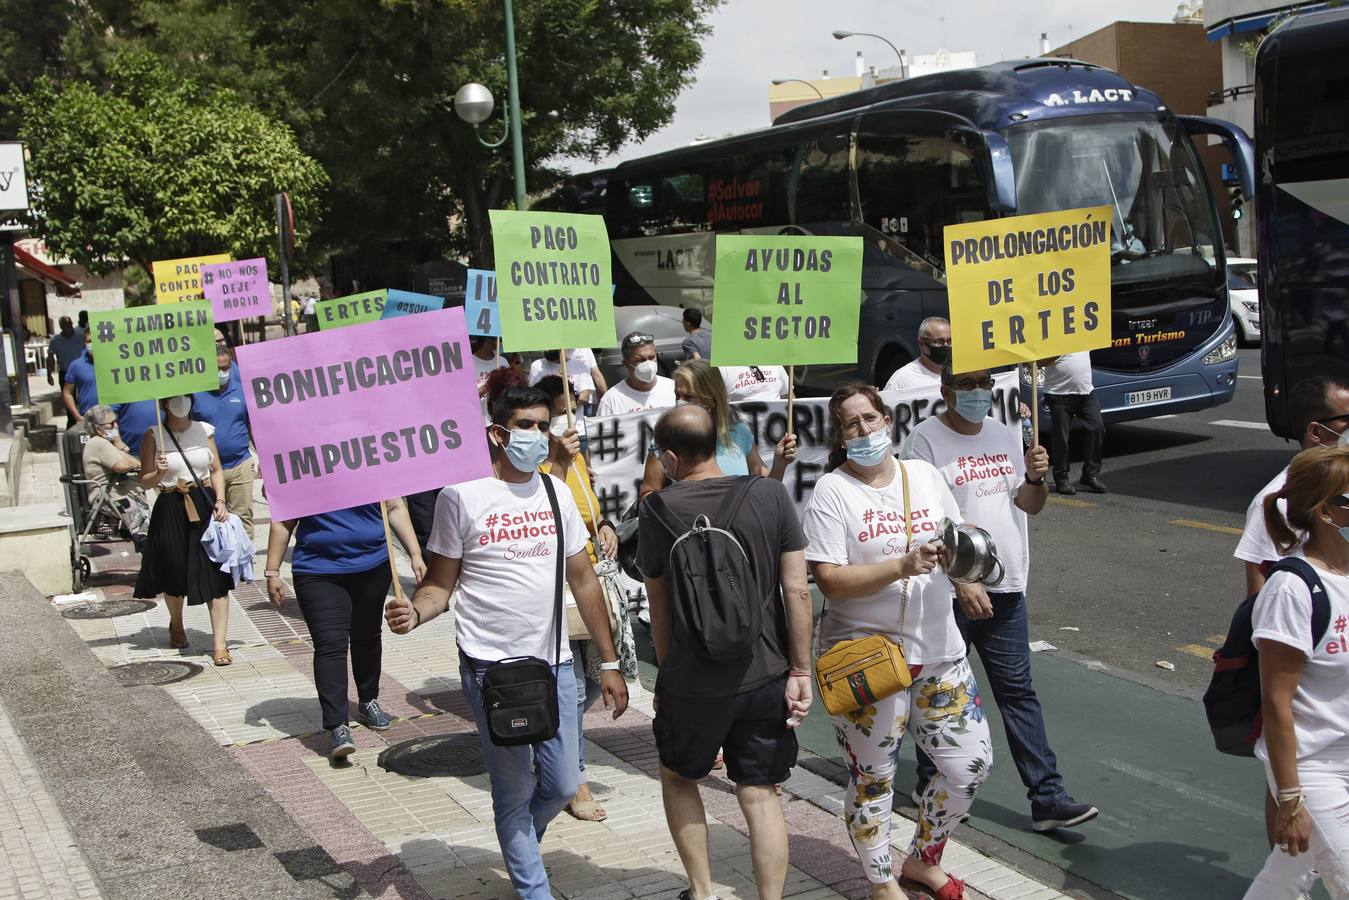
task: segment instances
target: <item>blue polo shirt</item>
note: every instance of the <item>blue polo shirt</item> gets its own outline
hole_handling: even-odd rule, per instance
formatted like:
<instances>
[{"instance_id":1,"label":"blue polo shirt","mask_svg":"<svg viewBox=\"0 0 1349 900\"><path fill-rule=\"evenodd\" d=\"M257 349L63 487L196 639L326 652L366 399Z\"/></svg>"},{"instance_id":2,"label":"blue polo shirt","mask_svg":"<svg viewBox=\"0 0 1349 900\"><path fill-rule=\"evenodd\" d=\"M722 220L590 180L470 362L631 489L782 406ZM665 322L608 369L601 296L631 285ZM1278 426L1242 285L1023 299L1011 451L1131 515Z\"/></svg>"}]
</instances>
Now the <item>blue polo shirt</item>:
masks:
<instances>
[{"instance_id":1,"label":"blue polo shirt","mask_svg":"<svg viewBox=\"0 0 1349 900\"><path fill-rule=\"evenodd\" d=\"M49 343L48 354L56 357L58 370L63 371L67 370L72 362L83 355L85 347L82 332L76 327L68 338L59 333L53 335Z\"/></svg>"},{"instance_id":2,"label":"blue polo shirt","mask_svg":"<svg viewBox=\"0 0 1349 900\"><path fill-rule=\"evenodd\" d=\"M292 568L295 573L336 574L364 572L389 562L382 517L378 502L310 516L299 519L295 529L295 546L292 552Z\"/></svg>"},{"instance_id":3,"label":"blue polo shirt","mask_svg":"<svg viewBox=\"0 0 1349 900\"><path fill-rule=\"evenodd\" d=\"M249 459L249 423L240 376L237 364L231 364L228 384L221 390L194 393L192 416L194 420L210 423L216 428L215 439L221 458L221 467L231 470Z\"/></svg>"},{"instance_id":4,"label":"blue polo shirt","mask_svg":"<svg viewBox=\"0 0 1349 900\"><path fill-rule=\"evenodd\" d=\"M127 403L116 404L111 407L117 417L119 434L128 447L131 455L139 457L142 440L146 432L156 425L155 400L141 400Z\"/></svg>"},{"instance_id":5,"label":"blue polo shirt","mask_svg":"<svg viewBox=\"0 0 1349 900\"><path fill-rule=\"evenodd\" d=\"M82 416L89 409L98 404L98 397L95 370L91 355L86 350L66 368L65 383L74 385L77 410Z\"/></svg>"}]
</instances>

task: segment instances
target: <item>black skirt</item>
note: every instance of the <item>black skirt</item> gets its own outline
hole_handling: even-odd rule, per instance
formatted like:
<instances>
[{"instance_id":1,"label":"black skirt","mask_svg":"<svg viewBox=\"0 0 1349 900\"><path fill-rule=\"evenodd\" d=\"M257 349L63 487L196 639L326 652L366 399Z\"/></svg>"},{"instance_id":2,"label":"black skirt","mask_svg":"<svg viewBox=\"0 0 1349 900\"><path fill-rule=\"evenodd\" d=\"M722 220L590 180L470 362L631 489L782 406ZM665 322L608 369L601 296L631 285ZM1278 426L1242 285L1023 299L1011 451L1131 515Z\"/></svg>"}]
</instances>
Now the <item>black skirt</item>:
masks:
<instances>
[{"instance_id":1,"label":"black skirt","mask_svg":"<svg viewBox=\"0 0 1349 900\"><path fill-rule=\"evenodd\" d=\"M152 599L161 594L186 598L191 606L227 595L234 585L232 576L210 560L200 542L215 505L215 494L211 488L198 489L193 487L189 495L196 504L200 521L193 523L188 520L184 495L177 492L161 492L153 507L142 555L142 564L133 593L134 597Z\"/></svg>"}]
</instances>

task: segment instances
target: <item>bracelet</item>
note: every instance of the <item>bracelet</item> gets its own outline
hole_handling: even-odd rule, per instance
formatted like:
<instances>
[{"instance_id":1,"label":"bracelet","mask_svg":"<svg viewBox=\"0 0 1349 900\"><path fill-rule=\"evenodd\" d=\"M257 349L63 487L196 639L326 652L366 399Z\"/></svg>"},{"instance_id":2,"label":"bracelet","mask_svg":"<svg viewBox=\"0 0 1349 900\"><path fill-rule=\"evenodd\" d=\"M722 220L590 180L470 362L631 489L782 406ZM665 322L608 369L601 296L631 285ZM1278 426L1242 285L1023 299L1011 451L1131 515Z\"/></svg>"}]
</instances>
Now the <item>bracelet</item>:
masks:
<instances>
[{"instance_id":1,"label":"bracelet","mask_svg":"<svg viewBox=\"0 0 1349 900\"><path fill-rule=\"evenodd\" d=\"M619 671L620 667L620 663L618 661L606 662L602 661L599 666L601 671Z\"/></svg>"},{"instance_id":2,"label":"bracelet","mask_svg":"<svg viewBox=\"0 0 1349 900\"><path fill-rule=\"evenodd\" d=\"M1025 478L1025 483L1029 484L1033 486L1041 486L1045 484L1045 479L1043 476L1038 480L1033 480L1028 477Z\"/></svg>"},{"instance_id":3,"label":"bracelet","mask_svg":"<svg viewBox=\"0 0 1349 900\"><path fill-rule=\"evenodd\" d=\"M618 533L616 527L612 521L608 519L602 519L595 531L597 532L607 526L616 533Z\"/></svg>"},{"instance_id":4,"label":"bracelet","mask_svg":"<svg viewBox=\"0 0 1349 900\"><path fill-rule=\"evenodd\" d=\"M413 628L418 627L422 624L422 617L418 608L412 603L409 604L416 618L416 621Z\"/></svg>"},{"instance_id":5,"label":"bracelet","mask_svg":"<svg viewBox=\"0 0 1349 900\"><path fill-rule=\"evenodd\" d=\"M1276 795L1276 799L1280 804L1296 800L1304 795L1300 786L1294 788L1279 790Z\"/></svg>"},{"instance_id":6,"label":"bracelet","mask_svg":"<svg viewBox=\"0 0 1349 900\"><path fill-rule=\"evenodd\" d=\"M264 576L268 578L277 577L275 578L280 578L281 574L279 570L264 570Z\"/></svg>"}]
</instances>

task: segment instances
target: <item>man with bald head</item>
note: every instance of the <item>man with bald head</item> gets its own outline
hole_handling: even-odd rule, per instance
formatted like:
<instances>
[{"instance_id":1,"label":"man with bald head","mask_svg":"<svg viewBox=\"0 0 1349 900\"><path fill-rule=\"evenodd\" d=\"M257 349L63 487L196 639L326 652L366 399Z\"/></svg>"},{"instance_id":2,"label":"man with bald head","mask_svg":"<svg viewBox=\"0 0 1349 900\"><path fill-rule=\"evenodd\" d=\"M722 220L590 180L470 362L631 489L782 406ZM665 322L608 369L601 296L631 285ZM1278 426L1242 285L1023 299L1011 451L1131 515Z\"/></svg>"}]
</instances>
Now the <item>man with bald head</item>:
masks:
<instances>
[{"instance_id":1,"label":"man with bald head","mask_svg":"<svg viewBox=\"0 0 1349 900\"><path fill-rule=\"evenodd\" d=\"M640 514L638 564L645 577L658 670L654 732L660 756L662 791L668 824L690 884L680 896L700 900L715 896L708 857L706 818L697 783L711 771L720 748L748 827L759 898L781 898L788 862L787 833L775 786L787 780L798 753L794 729L809 711L812 698L810 652L812 612L804 553L806 542L791 500L781 482L756 476L727 477L716 464L717 434L710 414L691 403L667 411L656 423L652 451L674 484L645 498ZM730 533L744 550L758 589L763 624L760 638L742 658L715 662L684 645L674 627L673 604L679 602L668 578L671 546L701 518Z\"/></svg>"}]
</instances>

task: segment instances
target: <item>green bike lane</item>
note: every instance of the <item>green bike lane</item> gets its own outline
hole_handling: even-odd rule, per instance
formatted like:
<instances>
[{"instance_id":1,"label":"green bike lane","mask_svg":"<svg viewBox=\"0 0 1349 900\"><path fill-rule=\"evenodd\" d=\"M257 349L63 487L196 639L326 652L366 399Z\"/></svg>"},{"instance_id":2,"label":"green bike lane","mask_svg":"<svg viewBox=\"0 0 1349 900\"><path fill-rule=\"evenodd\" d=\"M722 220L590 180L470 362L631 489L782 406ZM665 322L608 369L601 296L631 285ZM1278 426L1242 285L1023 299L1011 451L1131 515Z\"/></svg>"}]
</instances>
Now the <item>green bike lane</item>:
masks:
<instances>
[{"instance_id":1,"label":"green bike lane","mask_svg":"<svg viewBox=\"0 0 1349 900\"><path fill-rule=\"evenodd\" d=\"M996 857L1001 843L1072 875L1066 889L1094 887L1139 900L1224 900L1241 897L1267 854L1263 824L1263 770L1258 760L1229 757L1214 751L1199 702L1129 681L1047 653L1031 654L1034 684L1045 713L1049 737L1068 791L1101 809L1098 819L1076 828L1044 834L1032 832L1028 799L1007 749L1002 722L989 691L982 689L994 746L994 770L976 797L969 823L956 834ZM822 760L804 763L836 781L846 777L830 720L818 704L797 732L802 747ZM915 765L912 742L905 740L896 779L896 809L912 817L911 792ZM642 681L650 688L655 670L644 662ZM987 681L975 655L973 661L981 686ZM638 644L648 644L646 629L638 627ZM1082 895L1100 896L1100 891L1083 890Z\"/></svg>"}]
</instances>

